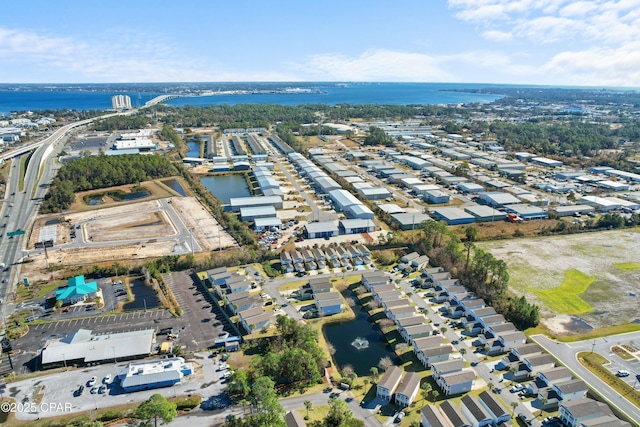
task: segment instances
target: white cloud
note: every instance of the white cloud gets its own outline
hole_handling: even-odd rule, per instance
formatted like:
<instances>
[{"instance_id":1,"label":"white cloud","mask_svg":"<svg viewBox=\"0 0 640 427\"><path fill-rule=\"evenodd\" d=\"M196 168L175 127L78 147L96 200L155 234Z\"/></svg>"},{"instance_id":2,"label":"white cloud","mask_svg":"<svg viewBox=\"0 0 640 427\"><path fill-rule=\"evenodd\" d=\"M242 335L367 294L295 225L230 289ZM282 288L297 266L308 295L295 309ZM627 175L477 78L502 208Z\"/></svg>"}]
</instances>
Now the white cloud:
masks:
<instances>
[{"instance_id":1,"label":"white cloud","mask_svg":"<svg viewBox=\"0 0 640 427\"><path fill-rule=\"evenodd\" d=\"M634 42L617 49L593 49L581 51L569 51L556 54L543 68L544 72L554 75L564 75L567 82L579 85L595 85L640 87L640 42Z\"/></svg>"},{"instance_id":2,"label":"white cloud","mask_svg":"<svg viewBox=\"0 0 640 427\"><path fill-rule=\"evenodd\" d=\"M354 57L341 54L321 54L311 56L307 62L297 65L298 69L302 71L313 80L332 80L377 81L451 81L455 76L447 72L440 66L440 58L418 53L402 52L387 50L371 50Z\"/></svg>"},{"instance_id":3,"label":"white cloud","mask_svg":"<svg viewBox=\"0 0 640 427\"><path fill-rule=\"evenodd\" d=\"M511 33L503 31L497 30L490 30L482 33L482 37L487 40L492 41L501 42L511 40L513 37Z\"/></svg>"}]
</instances>

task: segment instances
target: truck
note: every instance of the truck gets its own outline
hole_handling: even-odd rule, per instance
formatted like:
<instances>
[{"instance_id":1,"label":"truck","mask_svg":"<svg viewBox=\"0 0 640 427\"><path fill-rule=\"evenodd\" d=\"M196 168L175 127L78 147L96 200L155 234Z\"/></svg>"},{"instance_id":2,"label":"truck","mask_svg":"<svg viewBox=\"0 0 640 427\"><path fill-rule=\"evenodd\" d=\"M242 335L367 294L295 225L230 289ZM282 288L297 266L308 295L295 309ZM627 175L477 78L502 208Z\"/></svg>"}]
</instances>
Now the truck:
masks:
<instances>
[{"instance_id":1,"label":"truck","mask_svg":"<svg viewBox=\"0 0 640 427\"><path fill-rule=\"evenodd\" d=\"M509 222L516 223L520 223L524 222L523 218L520 217L516 214L512 213L508 213L506 217L506 220Z\"/></svg>"}]
</instances>

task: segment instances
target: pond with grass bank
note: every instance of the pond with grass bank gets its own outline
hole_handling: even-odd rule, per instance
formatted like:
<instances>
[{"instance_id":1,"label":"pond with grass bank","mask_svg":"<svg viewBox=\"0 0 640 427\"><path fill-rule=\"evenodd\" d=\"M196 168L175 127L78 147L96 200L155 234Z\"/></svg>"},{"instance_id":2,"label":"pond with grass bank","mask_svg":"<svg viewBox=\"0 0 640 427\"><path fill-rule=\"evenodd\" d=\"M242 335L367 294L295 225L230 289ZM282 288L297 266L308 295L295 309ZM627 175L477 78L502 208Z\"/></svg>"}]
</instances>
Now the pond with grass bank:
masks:
<instances>
[{"instance_id":1,"label":"pond with grass bank","mask_svg":"<svg viewBox=\"0 0 640 427\"><path fill-rule=\"evenodd\" d=\"M135 280L130 283L130 288L134 296L134 301L124 304L123 308L124 312L158 308L159 305L156 293L152 287L145 285L143 280Z\"/></svg>"},{"instance_id":2,"label":"pond with grass bank","mask_svg":"<svg viewBox=\"0 0 640 427\"><path fill-rule=\"evenodd\" d=\"M215 196L224 203L229 203L231 198L244 197L250 197L251 195L244 174L230 174L228 175L224 175L210 176L201 178L202 184Z\"/></svg>"},{"instance_id":3,"label":"pond with grass bank","mask_svg":"<svg viewBox=\"0 0 640 427\"><path fill-rule=\"evenodd\" d=\"M336 351L333 356L338 368L342 369L346 364L351 365L358 376L365 376L370 374L371 367L377 367L380 360L384 357L388 357L398 366L400 362L380 330L362 306L357 305L352 308L356 316L353 320L325 325L323 330L326 340L332 344Z\"/></svg>"},{"instance_id":4,"label":"pond with grass bank","mask_svg":"<svg viewBox=\"0 0 640 427\"><path fill-rule=\"evenodd\" d=\"M161 182L168 187L174 191L182 196L186 196L187 195L184 189L178 180L174 179L168 179L166 180L161 181Z\"/></svg>"},{"instance_id":5,"label":"pond with grass bank","mask_svg":"<svg viewBox=\"0 0 640 427\"><path fill-rule=\"evenodd\" d=\"M151 194L147 189L142 188L140 189L136 189L131 192L125 192L118 190L91 194L84 197L84 201L87 205L94 206L106 203L104 199L109 199L115 202L130 201L136 201L150 196Z\"/></svg>"}]
</instances>

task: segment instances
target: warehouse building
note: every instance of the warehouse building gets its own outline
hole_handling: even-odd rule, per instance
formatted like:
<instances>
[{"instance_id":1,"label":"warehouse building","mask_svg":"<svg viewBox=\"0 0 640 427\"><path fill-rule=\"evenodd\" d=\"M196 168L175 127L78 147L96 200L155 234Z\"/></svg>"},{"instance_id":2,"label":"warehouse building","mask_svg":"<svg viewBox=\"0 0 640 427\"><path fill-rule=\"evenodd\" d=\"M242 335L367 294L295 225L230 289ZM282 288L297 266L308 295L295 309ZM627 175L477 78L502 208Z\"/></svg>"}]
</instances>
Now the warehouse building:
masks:
<instances>
[{"instance_id":1,"label":"warehouse building","mask_svg":"<svg viewBox=\"0 0 640 427\"><path fill-rule=\"evenodd\" d=\"M265 218L254 218L254 231L259 232L265 230L272 230L273 228L280 229L282 226L282 221L277 217L269 217Z\"/></svg>"},{"instance_id":2,"label":"warehouse building","mask_svg":"<svg viewBox=\"0 0 640 427\"><path fill-rule=\"evenodd\" d=\"M474 216L477 222L481 222L500 221L505 219L506 215L505 213L490 207L481 205L477 205L475 206L465 207L464 210L471 215Z\"/></svg>"},{"instance_id":3,"label":"warehouse building","mask_svg":"<svg viewBox=\"0 0 640 427\"><path fill-rule=\"evenodd\" d=\"M578 205L562 206L557 206L552 209L553 213L554 212L560 217L572 216L578 214L582 215L583 214L588 214L595 211L594 207L583 204Z\"/></svg>"},{"instance_id":4,"label":"warehouse building","mask_svg":"<svg viewBox=\"0 0 640 427\"><path fill-rule=\"evenodd\" d=\"M369 208L362 204L355 204L357 205L352 205L347 208L347 214L350 218L359 219L368 219L373 220L375 215Z\"/></svg>"},{"instance_id":5,"label":"warehouse building","mask_svg":"<svg viewBox=\"0 0 640 427\"><path fill-rule=\"evenodd\" d=\"M601 212L605 212L618 209L621 209L622 205L618 202L608 199L595 196L584 196L579 200L583 203L594 207L597 211Z\"/></svg>"},{"instance_id":6,"label":"warehouse building","mask_svg":"<svg viewBox=\"0 0 640 427\"><path fill-rule=\"evenodd\" d=\"M339 230L341 234L353 234L366 233L375 231L376 227L374 222L370 219L351 219L347 220L339 220Z\"/></svg>"},{"instance_id":7,"label":"warehouse building","mask_svg":"<svg viewBox=\"0 0 640 427\"><path fill-rule=\"evenodd\" d=\"M244 207L257 207L272 206L276 209L283 209L283 200L281 196L257 196L255 197L249 197L231 198L228 206L231 211L236 212L240 212L240 209Z\"/></svg>"},{"instance_id":8,"label":"warehouse building","mask_svg":"<svg viewBox=\"0 0 640 427\"><path fill-rule=\"evenodd\" d=\"M517 215L525 220L529 220L536 219L547 218L547 211L540 207L527 204L514 204L503 207L509 213L513 213Z\"/></svg>"},{"instance_id":9,"label":"warehouse building","mask_svg":"<svg viewBox=\"0 0 640 427\"><path fill-rule=\"evenodd\" d=\"M267 218L276 216L276 209L272 206L264 206L262 207L244 207L240 209L240 213L241 221L251 221L257 218Z\"/></svg>"},{"instance_id":10,"label":"warehouse building","mask_svg":"<svg viewBox=\"0 0 640 427\"><path fill-rule=\"evenodd\" d=\"M483 186L480 185L475 183L466 182L462 182L462 183L457 184L457 189L463 193L467 194L470 193L481 193L485 191Z\"/></svg>"},{"instance_id":11,"label":"warehouse building","mask_svg":"<svg viewBox=\"0 0 640 427\"><path fill-rule=\"evenodd\" d=\"M502 192L487 192L479 194L479 202L483 203L489 206L497 207L501 207L512 204L517 204L521 203L520 199L508 193Z\"/></svg>"},{"instance_id":12,"label":"warehouse building","mask_svg":"<svg viewBox=\"0 0 640 427\"><path fill-rule=\"evenodd\" d=\"M425 192L424 199L427 203L434 204L444 204L449 203L450 199L450 195L440 190L432 190Z\"/></svg>"},{"instance_id":13,"label":"warehouse building","mask_svg":"<svg viewBox=\"0 0 640 427\"><path fill-rule=\"evenodd\" d=\"M406 213L392 214L391 217L394 222L397 223L400 229L405 231L408 230L417 229L423 227L426 222L431 220L431 217L427 214L415 212L415 213L408 212Z\"/></svg>"},{"instance_id":14,"label":"warehouse building","mask_svg":"<svg viewBox=\"0 0 640 427\"><path fill-rule=\"evenodd\" d=\"M336 211L343 212L341 211L346 211L349 206L354 205L358 205L362 203L354 196L346 190L343 189L333 190L334 191L329 192L329 196L334 203Z\"/></svg>"},{"instance_id":15,"label":"warehouse building","mask_svg":"<svg viewBox=\"0 0 640 427\"><path fill-rule=\"evenodd\" d=\"M385 199L391 196L391 194L386 188L380 187L373 187L362 187L356 189L357 193L365 200L376 200Z\"/></svg>"},{"instance_id":16,"label":"warehouse building","mask_svg":"<svg viewBox=\"0 0 640 427\"><path fill-rule=\"evenodd\" d=\"M461 209L449 207L443 208L438 208L433 211L432 217L437 220L441 220L445 221L448 225L452 225L469 224L475 222L475 217Z\"/></svg>"},{"instance_id":17,"label":"warehouse building","mask_svg":"<svg viewBox=\"0 0 640 427\"><path fill-rule=\"evenodd\" d=\"M191 375L194 371L192 363L186 363L184 359L180 357L171 358L128 364L120 371L118 375L121 385L125 392L132 392L165 387L169 387L181 381L184 376Z\"/></svg>"},{"instance_id":18,"label":"warehouse building","mask_svg":"<svg viewBox=\"0 0 640 427\"><path fill-rule=\"evenodd\" d=\"M316 222L305 225L305 237L309 239L318 238L333 237L338 235L339 233L338 227L335 222L331 221L325 222Z\"/></svg>"}]
</instances>

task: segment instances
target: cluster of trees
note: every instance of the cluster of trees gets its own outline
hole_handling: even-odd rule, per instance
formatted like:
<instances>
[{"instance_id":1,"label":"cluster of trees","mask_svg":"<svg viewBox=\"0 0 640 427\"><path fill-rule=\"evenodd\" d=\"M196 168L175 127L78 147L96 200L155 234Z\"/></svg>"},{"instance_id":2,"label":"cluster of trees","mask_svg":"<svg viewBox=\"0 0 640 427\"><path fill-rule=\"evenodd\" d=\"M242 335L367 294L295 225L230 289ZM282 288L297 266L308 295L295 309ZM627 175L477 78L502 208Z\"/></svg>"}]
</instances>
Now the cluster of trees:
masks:
<instances>
[{"instance_id":1,"label":"cluster of trees","mask_svg":"<svg viewBox=\"0 0 640 427\"><path fill-rule=\"evenodd\" d=\"M354 418L351 410L346 402L333 396L329 401L329 410L324 420L320 421L316 421L309 423L309 427L364 427L364 421Z\"/></svg>"},{"instance_id":2,"label":"cluster of trees","mask_svg":"<svg viewBox=\"0 0 640 427\"><path fill-rule=\"evenodd\" d=\"M324 354L318 345L318 332L309 325L300 323L293 319L286 316L278 316L276 322L277 336L263 343L260 353L252 362L252 369L257 374L270 377L278 384L288 387L303 390L307 387L322 382L321 371L326 364Z\"/></svg>"},{"instance_id":3,"label":"cluster of trees","mask_svg":"<svg viewBox=\"0 0 640 427\"><path fill-rule=\"evenodd\" d=\"M363 142L364 145L381 145L390 146L394 144L394 139L388 136L384 130L378 127L374 126L370 126L369 129L368 134L365 138Z\"/></svg>"},{"instance_id":4,"label":"cluster of trees","mask_svg":"<svg viewBox=\"0 0 640 427\"><path fill-rule=\"evenodd\" d=\"M465 238L464 242L443 223L436 221L429 221L424 224L422 237L416 244L417 249L427 254L433 262L444 267L460 280L462 284L492 305L497 312L502 314L518 328L523 329L536 326L539 321L539 308L534 304L529 303L525 297L517 297L508 288L509 275L507 266L505 262L496 258L490 253L476 247L474 243L479 231L473 226L468 226L465 230Z\"/></svg>"},{"instance_id":5,"label":"cluster of trees","mask_svg":"<svg viewBox=\"0 0 640 427\"><path fill-rule=\"evenodd\" d=\"M166 140L170 141L174 146L178 148L182 146L182 139L171 125L164 124L160 133L160 136Z\"/></svg>"},{"instance_id":6,"label":"cluster of trees","mask_svg":"<svg viewBox=\"0 0 640 427\"><path fill-rule=\"evenodd\" d=\"M275 388L275 383L268 377L263 376L257 378L247 387L247 391L243 404L250 403L256 412L241 418L237 418L233 416L224 423L224 427L261 427L265 426L282 427L287 427L284 419L285 411L279 403L277 394ZM228 381L228 385L238 381L238 377L247 373L243 371L236 371Z\"/></svg>"},{"instance_id":7,"label":"cluster of trees","mask_svg":"<svg viewBox=\"0 0 640 427\"><path fill-rule=\"evenodd\" d=\"M68 208L75 199L76 192L129 184L134 184L153 179L174 175L178 172L175 167L167 158L160 156L148 156L132 155L110 156L101 155L81 157L72 161L62 167L53 181L41 207L41 213L47 213L60 212Z\"/></svg>"},{"instance_id":8,"label":"cluster of trees","mask_svg":"<svg viewBox=\"0 0 640 427\"><path fill-rule=\"evenodd\" d=\"M496 137L509 151L529 151L546 155L556 155L569 157L582 156L592 156L598 154L601 150L617 148L620 136L608 126L591 123L586 123L578 119L555 124L530 122L520 123L513 123L502 121L496 121L490 124L490 130Z\"/></svg>"},{"instance_id":9,"label":"cluster of trees","mask_svg":"<svg viewBox=\"0 0 640 427\"><path fill-rule=\"evenodd\" d=\"M94 129L98 131L134 130L145 128L150 122L150 118L140 113L131 116L119 115L95 121L93 124Z\"/></svg>"}]
</instances>

